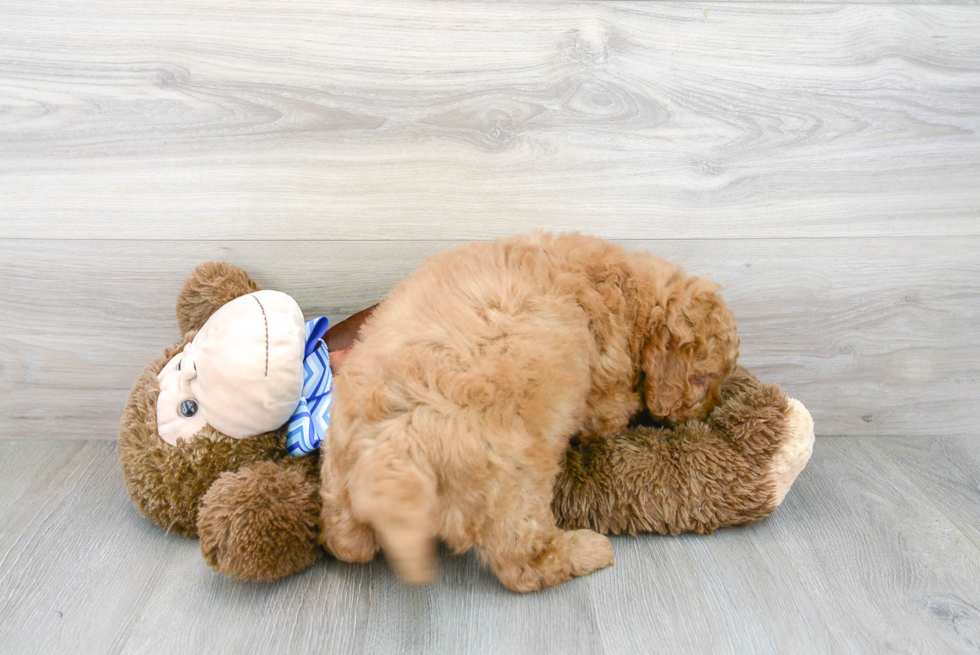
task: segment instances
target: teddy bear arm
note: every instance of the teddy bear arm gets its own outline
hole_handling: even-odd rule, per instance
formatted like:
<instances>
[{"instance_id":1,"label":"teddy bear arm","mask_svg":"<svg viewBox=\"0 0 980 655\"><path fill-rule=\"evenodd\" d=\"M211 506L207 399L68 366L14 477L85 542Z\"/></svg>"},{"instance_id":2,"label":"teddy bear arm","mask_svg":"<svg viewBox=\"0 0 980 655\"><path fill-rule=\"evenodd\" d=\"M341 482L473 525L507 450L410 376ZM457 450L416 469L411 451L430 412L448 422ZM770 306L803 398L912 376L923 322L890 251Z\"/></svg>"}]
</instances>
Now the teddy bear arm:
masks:
<instances>
[{"instance_id":1,"label":"teddy bear arm","mask_svg":"<svg viewBox=\"0 0 980 655\"><path fill-rule=\"evenodd\" d=\"M311 565L324 554L318 542L320 502L315 463L308 462L312 458L296 458L281 462L261 461L221 475L205 494L198 516L198 525L202 554L209 565L220 573L248 581L269 581L301 571Z\"/></svg>"}]
</instances>

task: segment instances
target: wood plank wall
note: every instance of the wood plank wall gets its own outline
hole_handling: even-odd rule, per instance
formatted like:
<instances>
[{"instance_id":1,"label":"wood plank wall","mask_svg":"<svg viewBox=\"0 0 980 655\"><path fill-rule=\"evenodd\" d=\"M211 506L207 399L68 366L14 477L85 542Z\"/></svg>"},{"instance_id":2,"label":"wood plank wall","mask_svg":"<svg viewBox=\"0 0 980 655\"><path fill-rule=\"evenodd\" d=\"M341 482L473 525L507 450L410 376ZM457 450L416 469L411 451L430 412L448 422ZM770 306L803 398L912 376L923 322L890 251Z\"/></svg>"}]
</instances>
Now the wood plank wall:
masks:
<instances>
[{"instance_id":1,"label":"wood plank wall","mask_svg":"<svg viewBox=\"0 0 980 655\"><path fill-rule=\"evenodd\" d=\"M165 3L6 0L0 8L0 437L113 438L129 385L144 364L178 336L172 307L182 280L199 261L222 258L245 266L263 286L292 293L310 314L324 313L336 321L380 298L427 255L463 242L538 229L581 230L682 261L689 270L721 282L741 324L742 362L810 407L820 435L973 435L980 366L980 12L965 6L778 3L405 2L176 0Z\"/></svg>"}]
</instances>

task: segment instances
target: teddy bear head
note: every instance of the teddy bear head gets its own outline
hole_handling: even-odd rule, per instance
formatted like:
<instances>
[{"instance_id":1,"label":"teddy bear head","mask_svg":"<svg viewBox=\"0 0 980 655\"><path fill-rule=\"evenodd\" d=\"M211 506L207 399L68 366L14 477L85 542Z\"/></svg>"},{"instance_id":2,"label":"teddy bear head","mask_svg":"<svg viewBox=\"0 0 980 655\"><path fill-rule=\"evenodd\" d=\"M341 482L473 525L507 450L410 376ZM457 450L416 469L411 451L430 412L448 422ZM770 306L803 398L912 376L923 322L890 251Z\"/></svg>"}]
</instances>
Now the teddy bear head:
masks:
<instances>
[{"instance_id":1,"label":"teddy bear head","mask_svg":"<svg viewBox=\"0 0 980 655\"><path fill-rule=\"evenodd\" d=\"M198 534L198 514L204 495L220 475L260 461L282 461L288 458L285 424L296 407L303 385L304 328L302 312L290 296L274 291L262 291L244 271L229 264L210 262L198 266L179 293L176 311L183 338L149 363L138 377L130 393L119 429L118 451L132 502L144 516L170 531L191 536ZM304 468L315 472L314 464L305 462Z\"/></svg>"}]
</instances>

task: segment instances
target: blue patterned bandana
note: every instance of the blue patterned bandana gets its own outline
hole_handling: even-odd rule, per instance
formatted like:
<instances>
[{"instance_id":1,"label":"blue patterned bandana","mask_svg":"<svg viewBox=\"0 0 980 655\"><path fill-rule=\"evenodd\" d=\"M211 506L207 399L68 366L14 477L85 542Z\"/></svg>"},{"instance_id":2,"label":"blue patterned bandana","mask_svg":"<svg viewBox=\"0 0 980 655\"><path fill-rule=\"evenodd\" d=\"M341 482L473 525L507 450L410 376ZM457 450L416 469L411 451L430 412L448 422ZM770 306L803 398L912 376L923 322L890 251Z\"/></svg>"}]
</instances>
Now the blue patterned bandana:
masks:
<instances>
[{"instance_id":1,"label":"blue patterned bandana","mask_svg":"<svg viewBox=\"0 0 980 655\"><path fill-rule=\"evenodd\" d=\"M290 455L304 455L312 452L318 448L325 437L330 421L330 411L333 400L333 382L327 346L320 341L326 332L329 324L328 319L323 316L305 323L306 343L304 355L304 383L302 395L296 410L289 420L287 432L287 449Z\"/></svg>"}]
</instances>

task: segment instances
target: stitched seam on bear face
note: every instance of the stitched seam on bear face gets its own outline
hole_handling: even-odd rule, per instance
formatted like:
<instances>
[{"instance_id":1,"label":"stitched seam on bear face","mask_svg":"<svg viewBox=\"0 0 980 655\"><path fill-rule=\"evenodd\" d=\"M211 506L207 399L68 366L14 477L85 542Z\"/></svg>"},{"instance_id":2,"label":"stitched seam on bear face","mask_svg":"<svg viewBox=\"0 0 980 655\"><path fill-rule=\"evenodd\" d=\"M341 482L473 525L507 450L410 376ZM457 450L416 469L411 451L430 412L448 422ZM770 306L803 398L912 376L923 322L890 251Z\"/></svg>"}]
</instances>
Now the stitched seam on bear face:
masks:
<instances>
[{"instance_id":1,"label":"stitched seam on bear face","mask_svg":"<svg viewBox=\"0 0 980 655\"><path fill-rule=\"evenodd\" d=\"M264 376L268 377L269 348L269 335L267 315L262 304L257 297L253 295L253 299L257 302L261 310L265 326L265 371Z\"/></svg>"}]
</instances>

